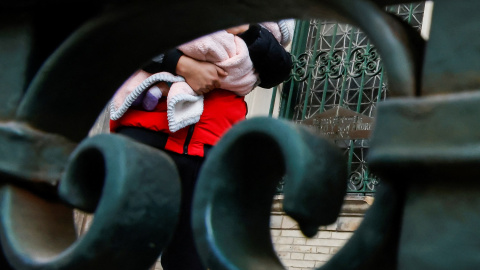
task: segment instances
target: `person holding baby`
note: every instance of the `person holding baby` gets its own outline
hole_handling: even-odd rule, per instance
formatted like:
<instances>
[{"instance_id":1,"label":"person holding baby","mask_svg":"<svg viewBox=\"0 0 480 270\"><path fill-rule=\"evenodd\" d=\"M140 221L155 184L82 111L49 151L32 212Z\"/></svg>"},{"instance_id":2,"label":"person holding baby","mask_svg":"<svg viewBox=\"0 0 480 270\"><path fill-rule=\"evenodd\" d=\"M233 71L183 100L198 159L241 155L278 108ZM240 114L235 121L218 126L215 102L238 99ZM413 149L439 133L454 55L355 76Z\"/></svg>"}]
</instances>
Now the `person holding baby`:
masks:
<instances>
[{"instance_id":1,"label":"person holding baby","mask_svg":"<svg viewBox=\"0 0 480 270\"><path fill-rule=\"evenodd\" d=\"M209 151L232 126L245 119L248 110L243 97L256 87L270 88L282 82L289 76L292 66L291 56L285 49L291 40L293 33L293 20L282 20L277 22L266 22L258 24L243 25L215 32L179 46L153 59L129 78L119 89L112 100L111 109L110 132L121 134L166 152L174 160L180 175L182 190L182 198L179 221L172 240L162 253L161 262L164 270L188 270L205 269L196 251L191 224L191 216L192 200L199 171Z\"/></svg>"}]
</instances>

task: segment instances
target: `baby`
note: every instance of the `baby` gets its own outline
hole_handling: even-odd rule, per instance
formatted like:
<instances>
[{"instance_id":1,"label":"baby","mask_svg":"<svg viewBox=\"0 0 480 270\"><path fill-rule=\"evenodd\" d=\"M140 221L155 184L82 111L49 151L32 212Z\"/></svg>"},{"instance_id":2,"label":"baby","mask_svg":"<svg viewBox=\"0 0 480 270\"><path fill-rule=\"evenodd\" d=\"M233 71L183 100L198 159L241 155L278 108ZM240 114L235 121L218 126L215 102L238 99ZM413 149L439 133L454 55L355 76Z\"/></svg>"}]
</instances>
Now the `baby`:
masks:
<instances>
[{"instance_id":1,"label":"baby","mask_svg":"<svg viewBox=\"0 0 480 270\"><path fill-rule=\"evenodd\" d=\"M222 89L234 92L240 96L245 96L257 86L269 88L279 84L290 72L292 64L290 56L284 48L291 40L293 32L293 20L281 21L250 25L244 25L219 31L202 37L182 45L177 48L185 55L197 60L210 62L222 68L228 75L221 78L220 84ZM145 110L153 110L157 105L160 98L167 93L167 113L170 131L175 132L184 127L198 122L203 110L203 95L197 95L189 85L180 77L166 72L162 72L153 75L143 82L134 91L138 95L130 95L130 101L124 93L117 93L111 105L111 120L119 119L123 113L119 108L125 105L125 100L133 106L141 104ZM267 66L264 63L275 63Z\"/></svg>"}]
</instances>

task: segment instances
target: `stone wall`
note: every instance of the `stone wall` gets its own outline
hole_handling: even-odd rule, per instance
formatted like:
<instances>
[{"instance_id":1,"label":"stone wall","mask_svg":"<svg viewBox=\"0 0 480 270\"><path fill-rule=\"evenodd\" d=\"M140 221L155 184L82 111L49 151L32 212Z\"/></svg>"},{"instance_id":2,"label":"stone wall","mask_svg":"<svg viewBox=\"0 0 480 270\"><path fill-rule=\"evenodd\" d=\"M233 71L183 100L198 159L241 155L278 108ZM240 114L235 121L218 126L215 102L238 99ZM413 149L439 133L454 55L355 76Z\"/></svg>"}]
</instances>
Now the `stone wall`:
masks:
<instances>
[{"instance_id":1,"label":"stone wall","mask_svg":"<svg viewBox=\"0 0 480 270\"><path fill-rule=\"evenodd\" d=\"M319 267L327 261L346 243L363 219L364 213L373 202L373 197L367 196L362 196L348 195L345 199L340 216L335 223L319 228L317 235L312 238L306 238L299 230L296 222L287 216L282 210L282 206L283 196L275 196L272 208L271 223L271 232L273 244L278 256L281 260L287 270L308 270ZM158 262L153 269L158 270L162 270L160 262Z\"/></svg>"},{"instance_id":2,"label":"stone wall","mask_svg":"<svg viewBox=\"0 0 480 270\"><path fill-rule=\"evenodd\" d=\"M317 235L311 238L306 238L300 231L296 222L284 214L281 209L282 196L278 196L275 200L273 206L271 220L271 234L275 249L280 259L288 270L304 270L319 267L323 264L345 244L359 225L363 219L364 214L373 201L373 198L368 196L357 196L349 195L345 199L341 214L335 223L319 228Z\"/></svg>"}]
</instances>

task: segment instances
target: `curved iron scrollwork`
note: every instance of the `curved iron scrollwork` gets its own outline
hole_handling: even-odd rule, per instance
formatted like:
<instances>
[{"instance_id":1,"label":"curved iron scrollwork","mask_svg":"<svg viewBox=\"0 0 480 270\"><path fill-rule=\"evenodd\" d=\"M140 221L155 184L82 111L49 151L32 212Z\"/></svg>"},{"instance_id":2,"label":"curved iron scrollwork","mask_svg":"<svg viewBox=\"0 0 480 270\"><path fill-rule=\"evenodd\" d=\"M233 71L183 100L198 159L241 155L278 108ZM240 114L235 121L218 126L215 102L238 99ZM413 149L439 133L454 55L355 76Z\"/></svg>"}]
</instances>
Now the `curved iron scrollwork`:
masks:
<instances>
[{"instance_id":1,"label":"curved iron scrollwork","mask_svg":"<svg viewBox=\"0 0 480 270\"><path fill-rule=\"evenodd\" d=\"M259 118L246 121L235 126L219 143L206 162L200 176L194 200L194 224L199 251L206 266L215 269L258 269L259 264L268 269L284 269L274 252L270 236L269 218L272 200L279 180L285 175L284 204L284 211L298 221L301 231L308 236L315 235L319 226L333 223L338 216L346 190L346 163L340 150L324 138L318 137L303 127L270 118Z\"/></svg>"},{"instance_id":2,"label":"curved iron scrollwork","mask_svg":"<svg viewBox=\"0 0 480 270\"><path fill-rule=\"evenodd\" d=\"M354 77L359 77L363 74L370 76L374 76L379 74L381 72L380 57L375 47L370 47L368 48L359 48L352 51L351 56L351 62L349 63L350 69L346 71L348 72L349 76Z\"/></svg>"},{"instance_id":3,"label":"curved iron scrollwork","mask_svg":"<svg viewBox=\"0 0 480 270\"><path fill-rule=\"evenodd\" d=\"M72 28L68 38L59 45L48 42L59 39L51 29L42 29L43 23L29 24L46 7L34 1L19 5L2 3L2 11L11 10L10 14L2 14L2 21L6 26L0 32L2 46L1 57L12 53L2 48L13 48L19 57L8 63L22 75L34 66L33 62L45 62L30 83L24 76L1 77L2 108L0 118L0 236L1 244L0 269L146 269L154 263L171 236L176 223L179 206L180 185L176 169L172 161L160 152L119 136L105 135L84 139L99 113L122 81L145 60L166 49L169 44L147 35L143 31L162 32L162 26L154 14L161 4L147 1L107 7L101 0L90 11L104 10L92 18L90 13L65 17L60 16L76 3L53 3L45 4L54 11L51 20L59 19L57 23L66 25L81 24L79 29ZM74 231L73 207L96 213L95 219L87 233L78 239ZM58 49L46 59L34 50L58 45ZM12 35L25 43L21 46L12 47ZM80 22L71 23L70 18L74 20L80 18ZM35 29L35 36L29 29Z\"/></svg>"},{"instance_id":4,"label":"curved iron scrollwork","mask_svg":"<svg viewBox=\"0 0 480 270\"><path fill-rule=\"evenodd\" d=\"M352 173L351 173L348 179L348 190L351 191L361 191L366 193L375 191L380 182L379 181L378 177L372 174L370 174L366 171L356 171Z\"/></svg>"},{"instance_id":5,"label":"curved iron scrollwork","mask_svg":"<svg viewBox=\"0 0 480 270\"><path fill-rule=\"evenodd\" d=\"M342 50L335 50L331 54L327 52L323 52L319 53L316 57L315 63L315 70L313 73L313 80L324 80L328 75L328 78L336 79L341 77L343 73L342 64Z\"/></svg>"},{"instance_id":6,"label":"curved iron scrollwork","mask_svg":"<svg viewBox=\"0 0 480 270\"><path fill-rule=\"evenodd\" d=\"M106 264L108 269L146 269L154 263L173 232L176 223L180 202L180 184L174 164L164 153L116 135L98 135L82 142L72 154L59 187L59 195L63 202L47 200L14 186L1 186L0 219L0 231L3 251L14 269L105 269ZM67 205L90 212L95 212L94 221L86 234L76 240L72 215L72 208Z\"/></svg>"},{"instance_id":7,"label":"curved iron scrollwork","mask_svg":"<svg viewBox=\"0 0 480 270\"><path fill-rule=\"evenodd\" d=\"M292 54L293 65L292 74L292 78L296 81L304 81L308 78L309 72L310 69L308 64L309 60L309 55L306 53L299 55L298 58L293 55Z\"/></svg>"},{"instance_id":8,"label":"curved iron scrollwork","mask_svg":"<svg viewBox=\"0 0 480 270\"><path fill-rule=\"evenodd\" d=\"M200 177L194 201L194 224L198 247L205 264L212 269L257 269L261 267L271 269L285 269L273 249L269 228L270 208L276 186L285 174L284 203L284 211L297 221L303 233L311 237L317 233L318 226L330 224L336 220L342 204L346 189L347 167L341 151L327 140L312 133L303 127L270 118L256 118L237 125L223 138L206 163ZM396 246L398 242L398 229L403 197L402 193L394 189L386 182L379 187L374 206L369 210L362 225L342 250L320 269L364 269L381 266L380 269L394 269L396 264ZM255 169L246 171L245 166ZM373 240L369 235L376 235Z\"/></svg>"},{"instance_id":9,"label":"curved iron scrollwork","mask_svg":"<svg viewBox=\"0 0 480 270\"><path fill-rule=\"evenodd\" d=\"M349 56L344 56L345 51L341 50L336 50L331 53L323 51L312 56L307 53L300 54L298 57L292 55L294 66L292 72L292 76L295 81L305 81L311 73L312 78L317 81L323 80L326 78L337 79L342 77L346 71L350 77L359 77L363 74L370 76L378 75L381 72L380 57L375 47L371 46L368 48L358 48L352 51ZM309 65L310 57L314 57L314 65ZM349 61L344 61L344 59L349 59Z\"/></svg>"}]
</instances>

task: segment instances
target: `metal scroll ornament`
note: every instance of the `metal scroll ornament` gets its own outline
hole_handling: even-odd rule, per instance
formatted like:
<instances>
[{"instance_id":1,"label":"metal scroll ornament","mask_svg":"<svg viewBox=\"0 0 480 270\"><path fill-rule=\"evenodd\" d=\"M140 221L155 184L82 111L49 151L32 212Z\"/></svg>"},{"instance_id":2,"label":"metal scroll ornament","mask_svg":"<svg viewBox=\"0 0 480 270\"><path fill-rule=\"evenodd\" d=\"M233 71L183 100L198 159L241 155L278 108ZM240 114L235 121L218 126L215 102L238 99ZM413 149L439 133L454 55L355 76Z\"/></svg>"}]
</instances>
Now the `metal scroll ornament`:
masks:
<instances>
[{"instance_id":1,"label":"metal scroll ornament","mask_svg":"<svg viewBox=\"0 0 480 270\"><path fill-rule=\"evenodd\" d=\"M480 174L478 114L480 59L477 40L471 35L478 27L479 1L467 1L461 5L449 0L436 0L430 41L426 46L414 31L383 11L380 6L404 2L399 0L305 0L269 0L257 1L193 0L186 5L180 1L99 1L95 2L23 1L1 3L0 120L0 269L52 270L57 269L147 269L155 261L174 229L179 203L179 180L174 164L163 153L120 136L104 135L86 138L89 129L114 92L128 76L151 57L201 35L243 23L295 17L328 17L346 21L363 29L382 56L392 95L398 97L380 105L369 155L370 170L384 180L377 190L375 202L366 214L364 221L349 241L322 269L478 269L479 185L474 181ZM203 168L195 196L194 227L200 254L208 269L284 269L272 246L269 231L270 206L277 182L285 177L285 211L295 219L306 236L314 235L318 226L335 221L341 206L347 181L342 154L326 139L305 128L269 118L257 118L240 123L219 142ZM96 212L91 229L81 238L76 240L72 222L73 207ZM372 52L366 50L363 68L377 73ZM78 11L79 16L71 16L72 9ZM446 52L458 52L455 58ZM444 35L449 28L451 37Z\"/></svg>"},{"instance_id":2,"label":"metal scroll ornament","mask_svg":"<svg viewBox=\"0 0 480 270\"><path fill-rule=\"evenodd\" d=\"M380 58L376 48L369 46L366 48L359 48L353 51L352 52L352 59L350 65L350 69L347 71L350 77L359 77L363 74L370 76L378 75L381 71Z\"/></svg>"},{"instance_id":3,"label":"metal scroll ornament","mask_svg":"<svg viewBox=\"0 0 480 270\"><path fill-rule=\"evenodd\" d=\"M308 64L309 60L308 61L309 57L308 54L305 53L300 55L299 54L298 58L292 55L293 61L293 70L292 68L293 79L296 81L305 81L308 77L310 68Z\"/></svg>"},{"instance_id":4,"label":"metal scroll ornament","mask_svg":"<svg viewBox=\"0 0 480 270\"><path fill-rule=\"evenodd\" d=\"M298 221L300 228L305 235L312 236L316 234L318 226L333 223L338 216L346 190L346 162L340 150L327 140L302 127L270 118L257 118L240 123L226 135L212 152L212 156L207 161L201 173L194 200L194 224L199 251L206 265L214 269L256 269L257 265L256 261L260 260L263 267L270 269L284 269L274 252L270 236L269 218L272 201L278 183L285 174L284 198L284 210Z\"/></svg>"},{"instance_id":5,"label":"metal scroll ornament","mask_svg":"<svg viewBox=\"0 0 480 270\"><path fill-rule=\"evenodd\" d=\"M2 248L10 265L7 269L106 269L146 269L153 264L172 234L177 217L179 205L179 186L178 175L173 164L165 154L122 137L111 135L100 135L83 141L71 155L64 175L59 186L59 195L66 205L56 200L41 198L29 191L10 185L3 185L1 189L1 224ZM77 240L74 228L72 210L68 205L90 212L95 212L95 218L87 233ZM145 157L153 161L146 162Z\"/></svg>"},{"instance_id":6,"label":"metal scroll ornament","mask_svg":"<svg viewBox=\"0 0 480 270\"><path fill-rule=\"evenodd\" d=\"M101 0L96 4L75 3L46 3L21 1L0 4L2 26L0 32L1 55L0 90L0 269L45 270L52 269L148 269L156 260L172 235L176 223L179 206L180 183L174 163L163 153L123 137L109 134L87 137L90 128L115 90L142 61L165 49L158 41L151 45L147 38L142 46L140 29L160 31L159 26L152 23L153 18L146 3L107 8ZM74 229L73 208L95 213L95 218L88 232L78 239ZM77 9L79 16L63 16L67 10ZM136 54L126 53L136 50Z\"/></svg>"},{"instance_id":7,"label":"metal scroll ornament","mask_svg":"<svg viewBox=\"0 0 480 270\"><path fill-rule=\"evenodd\" d=\"M269 118L256 118L237 125L219 143L206 163L200 177L194 201L194 224L198 248L205 265L212 269L283 269L283 265L276 255L270 237L269 224L270 210L276 186L284 174L284 211L297 221L304 236L311 237L316 234L319 226L334 223L339 213L346 190L347 171L345 158L340 150L326 138L305 127ZM382 265L383 269L394 269L396 244L398 237L398 215L401 208L402 196L391 188L388 183L379 187L375 205L369 211L364 221L353 237L337 256L320 269L358 269ZM372 233L376 235L375 239L365 237ZM246 171L245 166L253 169Z\"/></svg>"},{"instance_id":8,"label":"metal scroll ornament","mask_svg":"<svg viewBox=\"0 0 480 270\"><path fill-rule=\"evenodd\" d=\"M384 31L367 31L381 52L393 57L384 61L392 71L395 93L414 93L410 53L396 38L405 36L400 27L393 35L391 21L374 4L364 1L308 1L300 4L290 0L265 0L260 3L271 8L271 13L239 1L210 0L206 1L191 1L188 6L179 1L63 2L19 1L0 4L2 11L0 93L0 230L1 251L0 262L2 269L66 269L147 269L153 264L173 232L179 208L179 180L174 164L163 153L119 136L103 135L87 138L88 131L105 105L123 81L147 60L173 47L207 33L248 22L305 16L309 17L341 14L368 29L365 17L385 21ZM205 226L196 226L200 251L206 266L212 269L282 269L281 264L272 249L268 231L269 204L277 180L286 174L285 210L299 222L303 232L308 236L314 235L317 226L334 221L340 208L346 184L346 175L338 149L307 131L270 119L265 123L247 121L223 141L212 155L222 172L210 185L200 180L194 220ZM74 235L72 208L95 212L95 218L88 232L78 240ZM368 241L369 249L357 249L370 255L384 243L385 238L381 237L376 241ZM239 158L252 156L252 162L240 167ZM225 155L230 148L240 155L232 159ZM365 245L365 239L361 237L349 245ZM213 175L211 165L204 168L204 175ZM241 252L234 252L229 243L237 243ZM390 221L374 223L389 228ZM319 153L323 166L315 164ZM334 167L336 174L330 175L327 170ZM71 10L76 10L80 16L71 16ZM259 244L254 243L252 236L258 236ZM351 253L353 262L359 253ZM246 186L239 177L251 184ZM245 16L237 16L241 10ZM161 10L168 11L159 16ZM321 10L321 14L312 13Z\"/></svg>"},{"instance_id":9,"label":"metal scroll ornament","mask_svg":"<svg viewBox=\"0 0 480 270\"><path fill-rule=\"evenodd\" d=\"M342 76L342 72L341 63L342 57L341 55L342 51L335 51L331 53L331 54L327 52L323 52L319 53L316 57L315 66L315 71L313 74L313 79L318 80L322 80L326 78L328 73L328 78L338 78Z\"/></svg>"}]
</instances>

